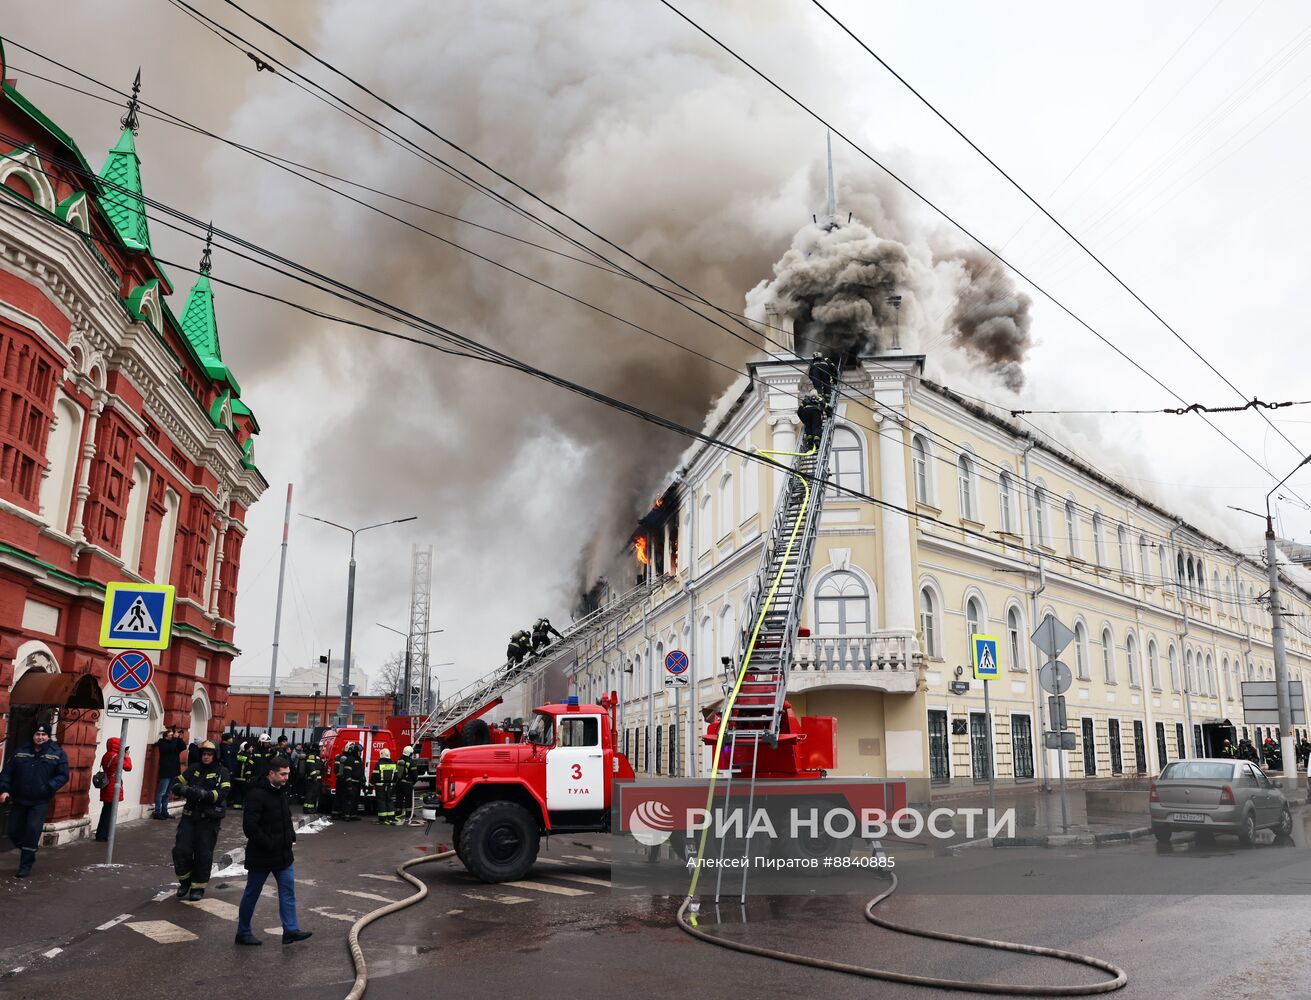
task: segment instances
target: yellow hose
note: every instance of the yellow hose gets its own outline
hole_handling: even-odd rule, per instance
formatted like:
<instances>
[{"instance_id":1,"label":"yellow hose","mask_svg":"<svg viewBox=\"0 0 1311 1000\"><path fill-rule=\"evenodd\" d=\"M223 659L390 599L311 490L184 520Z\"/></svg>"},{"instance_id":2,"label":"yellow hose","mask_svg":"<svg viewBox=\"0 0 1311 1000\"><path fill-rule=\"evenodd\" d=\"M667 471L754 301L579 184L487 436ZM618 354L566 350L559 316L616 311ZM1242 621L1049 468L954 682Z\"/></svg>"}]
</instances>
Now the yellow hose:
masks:
<instances>
[{"instance_id":1,"label":"yellow hose","mask_svg":"<svg viewBox=\"0 0 1311 1000\"><path fill-rule=\"evenodd\" d=\"M711 815L721 753L728 721L746 675L764 619L779 588L782 577L807 511L810 498L810 489L803 476L792 472L803 488L803 500L795 522L779 569L763 604L735 683L723 710L715 744L706 807L707 816ZM696 893L709 827L709 822L702 829L687 898L688 903L693 901ZM761 454L778 456L803 457L816 454L817 445L808 452L762 451ZM695 925L695 914L691 919Z\"/></svg>"}]
</instances>

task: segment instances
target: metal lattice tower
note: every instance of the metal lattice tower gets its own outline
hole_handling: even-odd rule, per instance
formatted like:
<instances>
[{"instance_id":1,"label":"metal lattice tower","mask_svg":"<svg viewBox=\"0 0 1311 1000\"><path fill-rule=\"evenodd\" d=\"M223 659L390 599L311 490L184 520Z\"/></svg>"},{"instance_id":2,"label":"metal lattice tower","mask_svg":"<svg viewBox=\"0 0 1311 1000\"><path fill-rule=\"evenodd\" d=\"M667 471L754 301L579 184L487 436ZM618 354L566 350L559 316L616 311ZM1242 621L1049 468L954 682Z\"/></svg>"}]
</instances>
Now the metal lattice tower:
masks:
<instances>
[{"instance_id":1,"label":"metal lattice tower","mask_svg":"<svg viewBox=\"0 0 1311 1000\"><path fill-rule=\"evenodd\" d=\"M409 623L409 638L408 642L411 666L411 679L408 694L408 713L412 718L426 715L430 707L430 686L428 644L429 640L433 548L414 545L412 549L412 580Z\"/></svg>"}]
</instances>

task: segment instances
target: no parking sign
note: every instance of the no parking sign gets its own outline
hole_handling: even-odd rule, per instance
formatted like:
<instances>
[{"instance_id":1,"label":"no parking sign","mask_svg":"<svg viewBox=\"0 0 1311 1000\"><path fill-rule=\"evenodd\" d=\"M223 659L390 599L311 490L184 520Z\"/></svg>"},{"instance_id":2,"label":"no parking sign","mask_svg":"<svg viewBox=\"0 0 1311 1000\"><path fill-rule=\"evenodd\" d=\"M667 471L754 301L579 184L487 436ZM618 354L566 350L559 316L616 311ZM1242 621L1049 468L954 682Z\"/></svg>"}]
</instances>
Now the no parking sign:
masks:
<instances>
[{"instance_id":1,"label":"no parking sign","mask_svg":"<svg viewBox=\"0 0 1311 1000\"><path fill-rule=\"evenodd\" d=\"M685 687L689 685L689 679L688 674L690 663L688 656L684 651L676 649L670 651L665 658L664 665L666 672L664 680L664 687L669 688Z\"/></svg>"}]
</instances>

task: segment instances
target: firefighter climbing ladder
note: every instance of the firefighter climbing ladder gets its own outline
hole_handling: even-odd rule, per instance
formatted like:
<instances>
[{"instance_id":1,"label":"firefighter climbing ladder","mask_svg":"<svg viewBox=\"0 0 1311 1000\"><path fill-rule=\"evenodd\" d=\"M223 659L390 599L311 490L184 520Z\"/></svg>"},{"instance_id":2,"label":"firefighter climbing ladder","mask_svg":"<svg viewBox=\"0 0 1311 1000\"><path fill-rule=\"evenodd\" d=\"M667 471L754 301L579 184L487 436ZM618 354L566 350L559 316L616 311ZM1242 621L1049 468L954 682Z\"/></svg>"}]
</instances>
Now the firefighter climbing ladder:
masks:
<instances>
[{"instance_id":1,"label":"firefighter climbing ladder","mask_svg":"<svg viewBox=\"0 0 1311 1000\"><path fill-rule=\"evenodd\" d=\"M648 584L641 583L563 630L562 637L539 653L518 664L506 663L444 700L410 738L415 745L422 739L442 736L452 728L478 715L517 685L535 679L553 662L610 625L641 603L651 593Z\"/></svg>"},{"instance_id":2,"label":"firefighter climbing ladder","mask_svg":"<svg viewBox=\"0 0 1311 1000\"><path fill-rule=\"evenodd\" d=\"M713 807L715 781L724 762L727 780L723 808L727 814L733 794L735 775L743 774L748 798L746 830L750 831L750 816L754 804L759 742L776 745L782 720L795 637L799 624L823 505L824 489L815 482L827 476L839 396L836 388L817 445L806 451L765 453L793 457L790 474L778 498L770 531L764 544L755 577L739 669L726 687L726 701L714 750L715 770L710 787L707 808ZM715 901L719 901L724 865L718 865ZM728 848L729 837L723 836L718 844L721 863ZM745 902L748 866L742 868L741 898ZM695 870L689 895L694 897L700 865ZM706 833L703 829L698 854L704 854ZM750 833L746 833L744 852L750 856Z\"/></svg>"}]
</instances>

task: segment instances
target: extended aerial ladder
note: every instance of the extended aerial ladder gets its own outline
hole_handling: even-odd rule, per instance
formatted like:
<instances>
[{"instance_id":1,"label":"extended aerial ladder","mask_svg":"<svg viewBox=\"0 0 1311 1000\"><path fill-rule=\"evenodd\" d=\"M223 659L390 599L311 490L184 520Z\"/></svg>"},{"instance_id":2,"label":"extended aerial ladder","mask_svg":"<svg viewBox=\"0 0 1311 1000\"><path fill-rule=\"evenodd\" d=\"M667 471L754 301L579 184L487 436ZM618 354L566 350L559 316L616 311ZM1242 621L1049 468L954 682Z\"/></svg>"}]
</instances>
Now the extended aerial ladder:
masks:
<instances>
[{"instance_id":1,"label":"extended aerial ladder","mask_svg":"<svg viewBox=\"0 0 1311 1000\"><path fill-rule=\"evenodd\" d=\"M457 728L491 710L516 686L536 679L554 662L611 625L646 599L651 591L646 583L641 583L570 625L563 631L562 636L539 652L518 663L507 662L442 701L412 734L411 742L416 745L426 738L446 742Z\"/></svg>"},{"instance_id":2,"label":"extended aerial ladder","mask_svg":"<svg viewBox=\"0 0 1311 1000\"><path fill-rule=\"evenodd\" d=\"M834 388L817 445L782 455L793 457L788 478L778 497L769 533L766 537L754 579L737 669L725 682L725 703L716 729L705 738L714 743L714 780L726 778L722 808L728 814L735 783L746 786L748 818L753 812L757 780L796 775L797 742L806 738L786 704L787 684L824 502L825 487L818 481L827 479L838 403L838 389ZM718 901L729 838L720 836L716 897ZM745 899L747 865L743 867L742 893ZM750 855L750 833L746 834L744 851Z\"/></svg>"}]
</instances>

